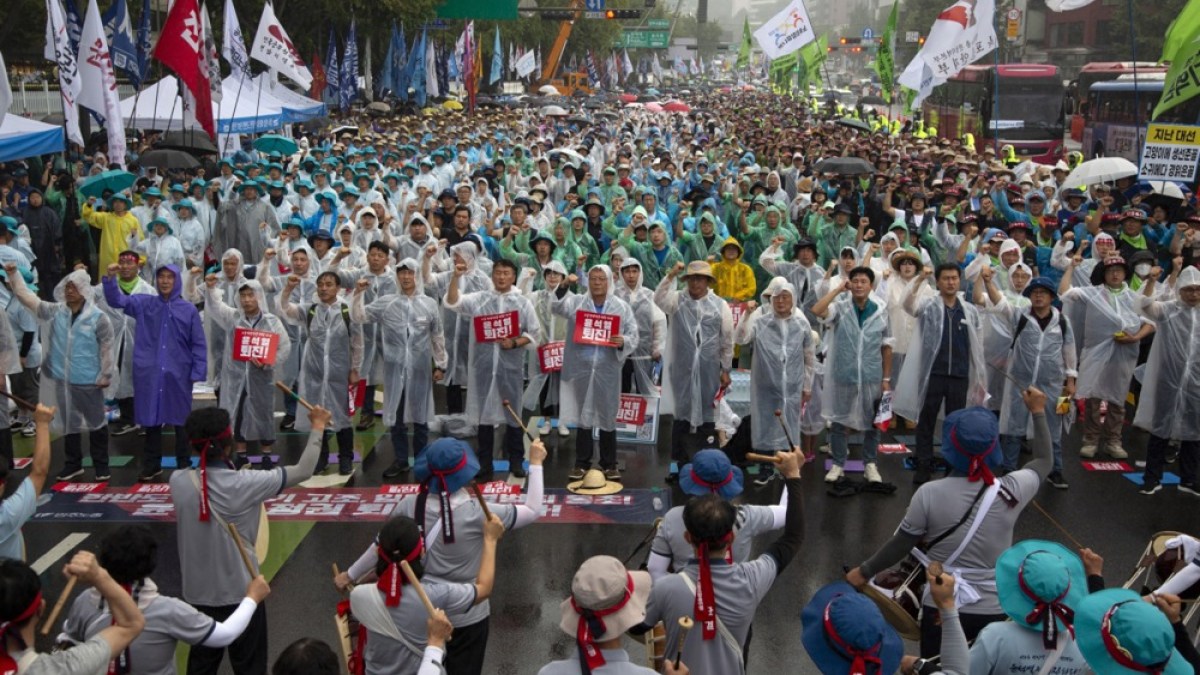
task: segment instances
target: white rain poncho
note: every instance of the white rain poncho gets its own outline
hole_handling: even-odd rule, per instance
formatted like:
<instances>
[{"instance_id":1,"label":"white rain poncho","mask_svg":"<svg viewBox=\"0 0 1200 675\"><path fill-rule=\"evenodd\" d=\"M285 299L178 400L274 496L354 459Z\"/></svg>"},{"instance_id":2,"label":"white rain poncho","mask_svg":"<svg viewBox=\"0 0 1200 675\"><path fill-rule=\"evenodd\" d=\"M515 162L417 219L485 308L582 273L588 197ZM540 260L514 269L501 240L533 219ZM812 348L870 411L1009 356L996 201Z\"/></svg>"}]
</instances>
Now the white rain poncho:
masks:
<instances>
[{"instance_id":1,"label":"white rain poncho","mask_svg":"<svg viewBox=\"0 0 1200 675\"><path fill-rule=\"evenodd\" d=\"M216 272L218 279L216 288L220 293L222 301L231 306L237 306L237 291L246 281L244 274L244 259L241 252L235 249L228 249L222 254L220 262L221 268ZM228 351L225 339L225 332L208 313L204 311L204 327L207 340L207 352L209 380L215 383L220 381L220 371L225 361ZM189 276L187 288L191 291L186 297L190 302L197 303L203 298L193 284L203 283L203 277ZM230 279L223 269L224 261L236 260L237 269L234 277Z\"/></svg>"},{"instance_id":2,"label":"white rain poncho","mask_svg":"<svg viewBox=\"0 0 1200 675\"><path fill-rule=\"evenodd\" d=\"M1116 253L1116 243L1111 235L1101 232L1095 236L1089 249L1080 264L1073 272L1072 287L1089 287L1092 270L1107 256ZM1071 264L1071 254L1075 249L1075 240L1060 240L1053 247L1051 255L1051 265L1060 270L1065 271Z\"/></svg>"},{"instance_id":3,"label":"white rain poncho","mask_svg":"<svg viewBox=\"0 0 1200 675\"><path fill-rule=\"evenodd\" d=\"M736 331L735 339L738 344L754 344L754 354L750 383L750 399L752 446L760 450L790 450L789 443L775 415L776 410L782 411L782 419L793 436L802 428L803 392L812 390L814 371L814 348L811 325L795 304L796 292L794 285L777 276L762 295L762 307L745 318ZM773 296L786 292L793 299L787 317L779 317L773 305Z\"/></svg>"},{"instance_id":4,"label":"white rain poncho","mask_svg":"<svg viewBox=\"0 0 1200 675\"><path fill-rule=\"evenodd\" d=\"M548 284L539 290L531 291L535 277L539 274L539 270L531 267L522 268L518 284L522 291L533 303L540 330L539 347L550 342L567 340L569 324L565 317L554 315L551 311L551 304L560 289L566 293L566 269L560 261L552 260L541 273L556 272L564 276L564 281L552 288ZM529 354L527 371L528 383L522 398L522 408L538 412L543 390L546 389L544 402L546 406L559 406L560 372L542 372L539 355L534 351Z\"/></svg>"},{"instance_id":5,"label":"white rain poncho","mask_svg":"<svg viewBox=\"0 0 1200 675\"><path fill-rule=\"evenodd\" d=\"M448 368L443 384L463 386L468 383L468 358L473 327L471 316L454 312L443 306L443 323L448 355ZM459 291L461 295L492 290L491 278L477 267L477 249L474 243L468 241L451 246L451 257L457 256L465 262L467 271L459 281ZM424 277L424 285L438 298L444 298L453 274L453 269ZM515 396L510 399L516 402L521 397Z\"/></svg>"},{"instance_id":6,"label":"white rain poncho","mask_svg":"<svg viewBox=\"0 0 1200 675\"><path fill-rule=\"evenodd\" d=\"M274 271L279 269L278 264L269 263L265 266L260 264L257 269L256 279L262 284L265 292L269 294L270 311L285 319L285 328L292 346L286 362L277 362L277 372L281 380L288 384L297 382L306 337L299 326L286 321L282 311L282 291L286 284L288 275L275 276ZM308 272L301 277L301 281L288 300L294 304L313 301L316 293L315 283L318 275L314 264L310 263ZM313 250L305 245L292 250L292 254L302 248L311 260L315 259ZM295 272L289 267L288 274ZM265 271L270 267L271 273Z\"/></svg>"},{"instance_id":7,"label":"white rain poncho","mask_svg":"<svg viewBox=\"0 0 1200 675\"><path fill-rule=\"evenodd\" d=\"M113 350L117 371L110 386L105 390L106 398L119 400L133 397L133 370L132 359L134 348L134 338L136 331L136 320L121 310L115 310L109 306L100 286L96 284L93 288L93 295L99 308L104 312L113 328L114 340ZM154 287L137 275L133 288L127 295L156 295Z\"/></svg>"},{"instance_id":8,"label":"white rain poncho","mask_svg":"<svg viewBox=\"0 0 1200 675\"><path fill-rule=\"evenodd\" d=\"M654 354L658 352L660 359L665 347L665 318L654 302L654 292L644 287L640 261L633 258L625 258L621 264L621 278L616 281L616 296L624 301L632 309L638 328L638 337L636 349L629 353L627 360L632 364L634 389L641 395L656 395L658 391L654 381ZM636 286L632 289L624 282L624 269L634 267L638 270Z\"/></svg>"},{"instance_id":9,"label":"white rain poncho","mask_svg":"<svg viewBox=\"0 0 1200 675\"><path fill-rule=\"evenodd\" d=\"M521 400L526 352L536 348L540 335L536 314L532 303L513 286L505 294L492 290L489 283L489 289L465 294L460 284L458 304L443 303L445 308L455 313L461 322L460 331L465 332L469 340L467 355L467 377L464 383L467 387L466 418L473 424L495 426L506 423L514 424L503 406L505 399L512 404ZM502 349L499 342L476 342L473 323L476 317L514 312L518 313L518 324L513 339L524 336L530 341L526 348ZM465 245L474 249L474 245L466 241Z\"/></svg>"},{"instance_id":10,"label":"white rain poncho","mask_svg":"<svg viewBox=\"0 0 1200 675\"><path fill-rule=\"evenodd\" d=\"M110 321L96 305L89 275L85 270L77 270L63 278L54 289L55 302L39 301L35 316L42 323L45 359L41 372L40 398L46 405L59 407L51 427L53 432L67 434L86 432L102 428L107 424L104 389L97 384L110 384L116 372L113 350L113 329ZM73 317L70 309L65 303L64 290L69 283L83 296L84 304L78 315ZM19 275L13 275L16 279L14 293L29 293Z\"/></svg>"},{"instance_id":11,"label":"white rain poncho","mask_svg":"<svg viewBox=\"0 0 1200 675\"><path fill-rule=\"evenodd\" d=\"M1030 422L1032 416L1023 402L1022 392L1031 385L1047 394L1046 415L1055 415L1057 397L1067 377L1077 377L1077 359L1072 325L1056 308L1051 308L1052 316L1044 332L1032 314L1027 298L1022 306L1012 302L1014 298L1006 296L999 304L986 310L993 322L1003 324L1007 340L1003 368L1008 377L995 373L1001 384L999 395L1000 434L1032 438L1033 426Z\"/></svg>"},{"instance_id":12,"label":"white rain poncho","mask_svg":"<svg viewBox=\"0 0 1200 675\"><path fill-rule=\"evenodd\" d=\"M899 373L916 325L916 318L903 309L903 300L911 285L916 283L917 302L936 296L936 291L918 275L906 282L898 273L893 273L885 282L884 286L890 330L893 338L893 373Z\"/></svg>"},{"instance_id":13,"label":"white rain poncho","mask_svg":"<svg viewBox=\"0 0 1200 675\"><path fill-rule=\"evenodd\" d=\"M269 332L280 335L274 364L286 364L292 346L284 321L274 314L268 313L266 295L261 284L255 280L246 280L240 288L250 288L258 299L259 313L252 318L247 317L238 298L234 307L223 302L220 291L215 288L205 290L206 312L225 336L225 342L229 347L229 358L222 369L220 380L220 407L226 411L234 423L238 420L238 406L245 395L238 431L244 441L274 441L276 437L275 424L273 416L277 365L256 366L248 361L237 361L232 358L235 330L240 329Z\"/></svg>"},{"instance_id":14,"label":"white rain poncho","mask_svg":"<svg viewBox=\"0 0 1200 675\"><path fill-rule=\"evenodd\" d=\"M331 410L332 419L327 429L335 432L352 426L349 414L349 375L351 370L359 370L362 365L362 326L351 322L348 305L336 299L330 305L320 302L293 304L288 302L283 309L287 322L300 327L303 338L303 352L300 357L299 394L312 404ZM296 431L309 431L311 427L307 414L296 417Z\"/></svg>"},{"instance_id":15,"label":"white rain poncho","mask_svg":"<svg viewBox=\"0 0 1200 675\"><path fill-rule=\"evenodd\" d=\"M931 369L939 348L947 309L939 294L924 300L913 299L911 307L917 320L902 369L896 382L893 404L893 413L910 420L918 420L923 406ZM967 302L960 291L957 301L962 308L967 328L970 354L967 384L966 407L987 405L987 385L985 351L983 343L983 317L975 306ZM830 379L836 379L837 375L831 375Z\"/></svg>"},{"instance_id":16,"label":"white rain poncho","mask_svg":"<svg viewBox=\"0 0 1200 675\"><path fill-rule=\"evenodd\" d=\"M665 275L655 290L654 301L667 316L669 324L664 361L663 396L662 415L673 415L674 419L688 422L693 428L716 420L715 398L721 386L720 373L731 368L733 351L733 323L731 311L727 303L710 290L698 300L676 288L677 278Z\"/></svg>"},{"instance_id":17,"label":"white rain poncho","mask_svg":"<svg viewBox=\"0 0 1200 675\"><path fill-rule=\"evenodd\" d=\"M886 309L873 294L867 300L875 305L875 310L860 323L852 298L846 292L830 305L825 320L826 332L823 338L828 350L823 381L823 416L827 422L840 424L851 429L868 430L873 423L876 405L882 394L882 348L893 344Z\"/></svg>"},{"instance_id":18,"label":"white rain poncho","mask_svg":"<svg viewBox=\"0 0 1200 675\"><path fill-rule=\"evenodd\" d=\"M168 228L167 232L161 235L155 233L152 228L147 234L146 238L136 244L135 250L144 255L145 261L142 267L142 277L153 284L155 271L166 266L173 265L182 271L187 269L183 247L178 238L174 236Z\"/></svg>"},{"instance_id":19,"label":"white rain poncho","mask_svg":"<svg viewBox=\"0 0 1200 675\"><path fill-rule=\"evenodd\" d=\"M580 295L570 294L552 303L552 311L558 316L566 318L570 325L574 326L577 312L590 312L619 317L619 329L625 343L621 349L579 344L572 339L566 340L561 377L561 398L560 423L586 428L598 428L603 431L615 431L616 417L620 405L621 377L625 359L636 349L639 337L635 314L628 304L616 296L611 269L603 265L596 265L589 269L588 276L597 271L603 272L607 282L607 294L599 304L586 289L589 280L580 281L586 290Z\"/></svg>"},{"instance_id":20,"label":"white rain poncho","mask_svg":"<svg viewBox=\"0 0 1200 675\"><path fill-rule=\"evenodd\" d=\"M1200 307L1189 307L1179 299L1159 303L1144 297L1138 300L1142 311L1155 322L1157 330L1149 356L1134 425L1162 438L1190 441L1200 440ZM1176 289L1200 285L1200 271L1189 265L1177 278Z\"/></svg>"},{"instance_id":21,"label":"white rain poncho","mask_svg":"<svg viewBox=\"0 0 1200 675\"><path fill-rule=\"evenodd\" d=\"M992 307L990 297L984 292L984 303L981 307L984 313L984 346L985 360L988 366L987 374L989 399L988 404L989 409L1000 410L1007 381L1003 374L1007 366L1010 348L1012 344L1014 322L1010 321L1008 313L997 313L990 311ZM1011 308L1022 310L1030 306L1030 301L1020 293L1013 290L1011 282L1013 273L1020 269L1032 278L1032 270L1021 261L1009 267L1005 277L1006 285L997 287L1006 302Z\"/></svg>"},{"instance_id":22,"label":"white rain poncho","mask_svg":"<svg viewBox=\"0 0 1200 675\"><path fill-rule=\"evenodd\" d=\"M1123 284L1120 291L1113 293L1104 283L1095 286L1071 288L1061 296L1064 313L1073 327L1080 326L1074 316L1083 316L1083 328L1082 349L1079 353L1079 373L1075 397L1079 399L1095 398L1119 405L1124 405L1137 362L1139 351L1139 343L1123 344L1117 343L1114 338L1115 333L1124 332L1129 335L1136 333L1146 321L1140 317L1136 310L1138 295Z\"/></svg>"},{"instance_id":23,"label":"white rain poncho","mask_svg":"<svg viewBox=\"0 0 1200 675\"><path fill-rule=\"evenodd\" d=\"M415 259L405 258L395 269L411 269L416 275L416 288L411 296L399 290L397 283L393 281L394 292L377 295L368 303L373 289L353 295L350 316L353 321L364 324L364 336L367 327L373 328L378 336L384 376L376 383L384 386L383 416L385 427L400 424L428 424L434 413L433 400L433 366L445 369L447 360L441 313L435 300L425 295L420 280L420 267ZM405 407L398 418L397 412L402 397Z\"/></svg>"},{"instance_id":24,"label":"white rain poncho","mask_svg":"<svg viewBox=\"0 0 1200 675\"><path fill-rule=\"evenodd\" d=\"M379 298L390 296L399 292L394 269L387 264L379 274L372 272L367 266L352 268L340 266L334 272L338 275L340 284L345 288L353 289L359 279L366 279L371 283L364 293L362 304L369 305ZM363 336L364 344L362 376L370 387L383 384L385 376L385 356L383 348L383 340L378 323L371 321L363 322ZM417 275L417 287L421 288L419 266L415 268Z\"/></svg>"},{"instance_id":25,"label":"white rain poncho","mask_svg":"<svg viewBox=\"0 0 1200 675\"><path fill-rule=\"evenodd\" d=\"M779 259L782 253L779 245L772 244L759 257L759 265L770 274L783 277L796 289L797 295L795 299L797 304L804 312L811 325L817 325L818 319L811 312L811 308L819 299L817 291L826 272L815 264L806 268L798 262L790 262Z\"/></svg>"}]
</instances>

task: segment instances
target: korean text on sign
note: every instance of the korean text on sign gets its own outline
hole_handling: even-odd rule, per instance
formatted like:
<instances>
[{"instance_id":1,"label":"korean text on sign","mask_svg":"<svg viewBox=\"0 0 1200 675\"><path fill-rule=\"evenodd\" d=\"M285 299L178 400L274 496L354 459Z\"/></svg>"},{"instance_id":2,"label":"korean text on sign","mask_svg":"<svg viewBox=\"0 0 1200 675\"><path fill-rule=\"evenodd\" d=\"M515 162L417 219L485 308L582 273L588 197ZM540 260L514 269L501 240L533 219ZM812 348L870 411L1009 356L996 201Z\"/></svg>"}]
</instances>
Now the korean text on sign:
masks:
<instances>
[{"instance_id":1,"label":"korean text on sign","mask_svg":"<svg viewBox=\"0 0 1200 675\"><path fill-rule=\"evenodd\" d=\"M256 360L268 365L274 365L280 337L276 333L240 328L236 328L234 334L232 358L236 361L244 362Z\"/></svg>"},{"instance_id":2,"label":"korean text on sign","mask_svg":"<svg viewBox=\"0 0 1200 675\"><path fill-rule=\"evenodd\" d=\"M503 313L478 316L474 318L475 341L482 343L496 342L510 338L515 338L518 334L519 316L517 311Z\"/></svg>"},{"instance_id":3,"label":"korean text on sign","mask_svg":"<svg viewBox=\"0 0 1200 675\"><path fill-rule=\"evenodd\" d=\"M538 347L539 364L542 373L558 372L562 370L565 341L554 341Z\"/></svg>"},{"instance_id":4,"label":"korean text on sign","mask_svg":"<svg viewBox=\"0 0 1200 675\"><path fill-rule=\"evenodd\" d=\"M620 424L626 424L636 426L641 426L645 421L647 406L647 398L640 396L623 394L620 398L620 406L617 413L616 422Z\"/></svg>"},{"instance_id":5,"label":"korean text on sign","mask_svg":"<svg viewBox=\"0 0 1200 675\"><path fill-rule=\"evenodd\" d=\"M620 316L595 313L580 310L576 312L574 335L574 341L579 344L584 344L600 346L611 346L611 339L620 332Z\"/></svg>"},{"instance_id":6,"label":"korean text on sign","mask_svg":"<svg viewBox=\"0 0 1200 675\"><path fill-rule=\"evenodd\" d=\"M1200 133L1196 127L1176 125L1150 124L1142 151L1140 179L1145 180L1163 180L1189 182L1195 180L1198 164L1200 164Z\"/></svg>"}]
</instances>

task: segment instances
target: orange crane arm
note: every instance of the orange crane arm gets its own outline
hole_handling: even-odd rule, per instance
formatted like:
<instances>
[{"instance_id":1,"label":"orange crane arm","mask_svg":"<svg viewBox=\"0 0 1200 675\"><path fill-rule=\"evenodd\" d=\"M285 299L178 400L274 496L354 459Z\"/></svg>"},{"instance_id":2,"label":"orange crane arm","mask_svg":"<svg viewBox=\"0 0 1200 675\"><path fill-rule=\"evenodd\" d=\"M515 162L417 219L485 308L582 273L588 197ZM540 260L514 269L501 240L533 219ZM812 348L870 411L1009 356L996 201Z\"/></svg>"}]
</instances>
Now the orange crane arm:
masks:
<instances>
[{"instance_id":1,"label":"orange crane arm","mask_svg":"<svg viewBox=\"0 0 1200 675\"><path fill-rule=\"evenodd\" d=\"M542 73L535 84L541 85L550 81L558 69L568 40L572 31L574 21L580 20L584 6L584 0L572 0L571 5L575 10L575 19L561 22L558 34L545 60Z\"/></svg>"}]
</instances>

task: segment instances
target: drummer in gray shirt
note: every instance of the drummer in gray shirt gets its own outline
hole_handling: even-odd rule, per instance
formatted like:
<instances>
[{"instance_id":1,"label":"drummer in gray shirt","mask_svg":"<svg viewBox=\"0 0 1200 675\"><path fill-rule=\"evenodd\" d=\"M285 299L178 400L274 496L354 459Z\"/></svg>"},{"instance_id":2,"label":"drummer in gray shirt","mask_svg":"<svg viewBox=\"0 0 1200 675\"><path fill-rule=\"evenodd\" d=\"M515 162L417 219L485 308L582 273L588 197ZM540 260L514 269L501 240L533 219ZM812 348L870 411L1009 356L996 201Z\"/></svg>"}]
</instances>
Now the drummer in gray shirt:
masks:
<instances>
[{"instance_id":1,"label":"drummer in gray shirt","mask_svg":"<svg viewBox=\"0 0 1200 675\"><path fill-rule=\"evenodd\" d=\"M744 482L742 470L733 466L725 453L716 449L706 449L696 453L689 464L683 466L679 475L679 485L683 492L691 497L715 494L726 500L732 500L742 493ZM658 527L647 562L647 570L655 581L668 574L670 570L682 570L694 555L694 548L686 538L683 514L685 506L681 505L668 510ZM753 536L784 527L786 513L786 489L780 504L773 506L736 504L737 515L734 525L735 538L729 548L732 562L746 562L750 557Z\"/></svg>"},{"instance_id":2,"label":"drummer in gray shirt","mask_svg":"<svg viewBox=\"0 0 1200 675\"><path fill-rule=\"evenodd\" d=\"M247 547L257 577L257 561L253 549L258 536L261 510L265 501L311 477L331 413L320 406L309 411L311 429L305 449L297 464L267 470L235 471L231 459L234 446L228 411L218 408L197 409L190 414L185 425L194 452L201 456L200 468L175 472L170 479L171 497L175 510L183 599L216 621L224 621L238 609L250 579L237 546ZM267 629L265 604L259 603L245 631L227 647L232 666L239 675L265 675L267 671ZM226 649L196 645L188 652L188 675L216 674ZM234 542L227 524L235 526L240 541Z\"/></svg>"},{"instance_id":3,"label":"drummer in gray shirt","mask_svg":"<svg viewBox=\"0 0 1200 675\"><path fill-rule=\"evenodd\" d=\"M130 594L145 618L145 630L117 657L118 667L131 675L172 675L176 673L175 653L178 642L209 647L224 647L234 641L247 626L257 606L271 591L261 574L252 580L238 609L226 621L218 622L181 600L160 594L151 576L157 564L157 543L149 529L143 525L125 525L111 532L102 540L97 555L100 564L111 572L114 580ZM58 641L80 645L114 624L111 611L97 589L91 588L80 594L73 603Z\"/></svg>"},{"instance_id":4,"label":"drummer in gray shirt","mask_svg":"<svg viewBox=\"0 0 1200 675\"><path fill-rule=\"evenodd\" d=\"M922 485L915 493L904 518L895 534L875 555L847 573L846 580L860 589L879 572L898 564L910 551L918 558L917 543L954 531L920 555L943 564L945 570L955 576L960 619L966 639L972 640L987 624L1008 619L999 602L995 579L995 566L998 556L1012 545L1014 523L1027 504L1033 499L1052 467L1050 434L1045 412L1046 394L1030 386L1022 394L1026 406L1032 415L1034 432L1031 444L1034 457L1022 468L997 479L991 472L1002 464L998 424L995 414L979 406L954 412L944 420L941 451L952 470L948 476ZM921 657L930 658L940 651L941 633L937 611L925 587L921 615Z\"/></svg>"}]
</instances>

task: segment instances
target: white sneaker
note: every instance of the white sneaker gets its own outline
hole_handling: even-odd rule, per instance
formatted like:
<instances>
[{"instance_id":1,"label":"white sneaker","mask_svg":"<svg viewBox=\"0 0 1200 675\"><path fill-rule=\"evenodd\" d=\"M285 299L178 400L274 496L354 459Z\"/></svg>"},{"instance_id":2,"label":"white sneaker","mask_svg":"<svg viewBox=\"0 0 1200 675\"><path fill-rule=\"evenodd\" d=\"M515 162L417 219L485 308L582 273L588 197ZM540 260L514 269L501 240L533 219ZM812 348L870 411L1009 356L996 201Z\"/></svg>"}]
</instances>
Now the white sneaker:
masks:
<instances>
[{"instance_id":1,"label":"white sneaker","mask_svg":"<svg viewBox=\"0 0 1200 675\"><path fill-rule=\"evenodd\" d=\"M834 464L824 477L824 481L828 483L835 483L844 476L844 471L843 467L836 464Z\"/></svg>"},{"instance_id":2,"label":"white sneaker","mask_svg":"<svg viewBox=\"0 0 1200 675\"><path fill-rule=\"evenodd\" d=\"M540 435L548 435L551 431L551 426L549 418L543 417L541 421L538 426L538 431Z\"/></svg>"},{"instance_id":3,"label":"white sneaker","mask_svg":"<svg viewBox=\"0 0 1200 675\"><path fill-rule=\"evenodd\" d=\"M876 464L876 463L865 463L864 475L867 481L871 483L883 483L882 478Z\"/></svg>"},{"instance_id":4,"label":"white sneaker","mask_svg":"<svg viewBox=\"0 0 1200 675\"><path fill-rule=\"evenodd\" d=\"M568 426L560 419L558 422L558 431L560 436L563 437L569 436L570 430Z\"/></svg>"},{"instance_id":5,"label":"white sneaker","mask_svg":"<svg viewBox=\"0 0 1200 675\"><path fill-rule=\"evenodd\" d=\"M824 443L819 448L819 452L823 454L831 454L831 448L829 443Z\"/></svg>"},{"instance_id":6,"label":"white sneaker","mask_svg":"<svg viewBox=\"0 0 1200 675\"><path fill-rule=\"evenodd\" d=\"M1129 457L1128 453L1122 448L1118 442L1113 442L1105 445L1105 450L1108 455L1115 459L1125 459Z\"/></svg>"},{"instance_id":7,"label":"white sneaker","mask_svg":"<svg viewBox=\"0 0 1200 675\"><path fill-rule=\"evenodd\" d=\"M1080 449L1080 457L1089 459L1095 457L1097 450L1097 444L1083 444Z\"/></svg>"}]
</instances>

